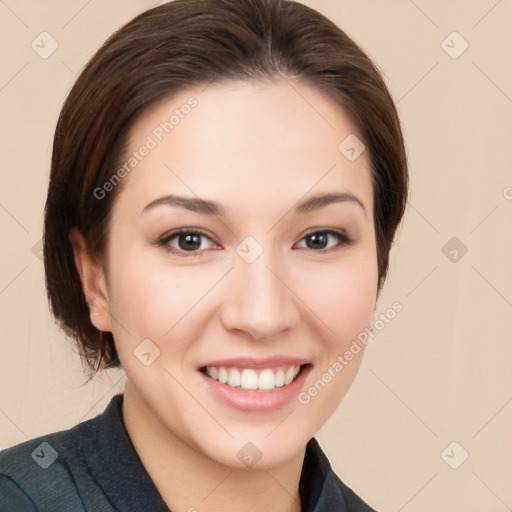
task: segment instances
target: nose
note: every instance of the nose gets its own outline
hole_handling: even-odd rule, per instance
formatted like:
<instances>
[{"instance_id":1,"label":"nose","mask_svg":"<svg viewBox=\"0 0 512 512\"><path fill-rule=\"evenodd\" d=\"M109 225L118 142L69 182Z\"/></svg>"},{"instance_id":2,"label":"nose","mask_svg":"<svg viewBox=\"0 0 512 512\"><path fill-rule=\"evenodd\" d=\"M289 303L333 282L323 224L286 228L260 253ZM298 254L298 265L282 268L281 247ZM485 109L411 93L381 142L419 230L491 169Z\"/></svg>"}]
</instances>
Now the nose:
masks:
<instances>
[{"instance_id":1,"label":"nose","mask_svg":"<svg viewBox=\"0 0 512 512\"><path fill-rule=\"evenodd\" d=\"M265 252L255 261L249 264L237 255L235 264L226 283L225 297L221 311L221 320L227 331L242 332L255 340L276 338L285 331L293 329L299 323L299 312L297 308L297 298L293 290L293 283L289 283L286 278L287 274L279 264Z\"/></svg>"}]
</instances>

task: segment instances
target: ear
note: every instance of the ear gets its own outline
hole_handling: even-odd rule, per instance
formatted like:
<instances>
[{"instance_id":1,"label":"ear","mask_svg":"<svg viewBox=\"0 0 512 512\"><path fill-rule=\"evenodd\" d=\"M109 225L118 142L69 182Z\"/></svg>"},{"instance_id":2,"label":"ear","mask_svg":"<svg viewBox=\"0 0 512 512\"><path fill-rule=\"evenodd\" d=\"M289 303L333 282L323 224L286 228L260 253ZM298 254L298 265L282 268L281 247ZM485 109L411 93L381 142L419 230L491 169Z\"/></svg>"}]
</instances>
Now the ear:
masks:
<instances>
[{"instance_id":1,"label":"ear","mask_svg":"<svg viewBox=\"0 0 512 512\"><path fill-rule=\"evenodd\" d=\"M75 227L70 230L69 239L73 248L75 264L81 280L83 290L89 307L91 323L99 330L107 332L112 330L106 281L102 266L90 257L84 237L78 229Z\"/></svg>"}]
</instances>

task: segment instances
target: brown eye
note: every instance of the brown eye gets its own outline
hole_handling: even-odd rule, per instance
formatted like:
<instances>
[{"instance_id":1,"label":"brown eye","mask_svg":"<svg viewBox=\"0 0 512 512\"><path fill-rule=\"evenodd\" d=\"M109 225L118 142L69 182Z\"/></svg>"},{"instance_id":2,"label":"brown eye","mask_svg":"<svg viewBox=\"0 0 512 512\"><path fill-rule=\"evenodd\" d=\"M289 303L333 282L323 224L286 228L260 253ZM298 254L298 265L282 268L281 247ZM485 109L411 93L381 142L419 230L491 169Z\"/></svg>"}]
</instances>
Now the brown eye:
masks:
<instances>
[{"instance_id":1,"label":"brown eye","mask_svg":"<svg viewBox=\"0 0 512 512\"><path fill-rule=\"evenodd\" d=\"M301 241L305 240L306 248L320 251L329 250L338 246L348 245L354 242L345 234L340 232L329 230L325 231L319 231L313 232L305 236ZM332 244L333 240L335 244Z\"/></svg>"},{"instance_id":2,"label":"brown eye","mask_svg":"<svg viewBox=\"0 0 512 512\"><path fill-rule=\"evenodd\" d=\"M202 235L194 234L181 234L177 236L177 244L180 249L187 250L198 250L201 245L201 239Z\"/></svg>"},{"instance_id":3,"label":"brown eye","mask_svg":"<svg viewBox=\"0 0 512 512\"><path fill-rule=\"evenodd\" d=\"M193 230L178 230L165 235L158 241L158 245L163 246L166 250L187 256L188 255L196 255L202 251L213 248L215 244L208 235L201 231Z\"/></svg>"}]
</instances>

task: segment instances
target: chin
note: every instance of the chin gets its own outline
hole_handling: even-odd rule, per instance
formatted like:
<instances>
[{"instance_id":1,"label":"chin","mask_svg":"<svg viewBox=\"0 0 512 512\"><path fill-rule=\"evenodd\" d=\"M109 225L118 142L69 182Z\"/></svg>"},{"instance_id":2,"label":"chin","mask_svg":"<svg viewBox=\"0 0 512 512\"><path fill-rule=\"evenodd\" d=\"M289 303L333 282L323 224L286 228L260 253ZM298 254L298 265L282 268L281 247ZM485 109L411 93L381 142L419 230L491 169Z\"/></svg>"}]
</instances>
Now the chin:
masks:
<instances>
[{"instance_id":1,"label":"chin","mask_svg":"<svg viewBox=\"0 0 512 512\"><path fill-rule=\"evenodd\" d=\"M207 457L216 463L234 470L242 470L246 471L257 470L267 470L282 466L298 455L302 457L307 443L313 434L290 436L290 429L285 430L281 433L274 432L268 436L269 428L253 436L247 435L222 440L212 439L210 444L201 449Z\"/></svg>"}]
</instances>

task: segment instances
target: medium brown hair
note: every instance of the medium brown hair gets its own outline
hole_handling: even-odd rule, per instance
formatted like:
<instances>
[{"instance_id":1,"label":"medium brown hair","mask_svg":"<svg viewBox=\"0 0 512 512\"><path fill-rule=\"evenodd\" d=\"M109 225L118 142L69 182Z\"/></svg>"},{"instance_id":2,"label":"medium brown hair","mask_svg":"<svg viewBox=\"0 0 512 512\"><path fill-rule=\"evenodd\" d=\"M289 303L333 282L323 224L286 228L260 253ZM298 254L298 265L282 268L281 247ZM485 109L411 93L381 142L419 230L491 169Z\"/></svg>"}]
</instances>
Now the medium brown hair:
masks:
<instances>
[{"instance_id":1,"label":"medium brown hair","mask_svg":"<svg viewBox=\"0 0 512 512\"><path fill-rule=\"evenodd\" d=\"M380 291L387 273L389 254L397 228L404 213L407 198L408 178L406 155L398 114L384 82L375 66L362 50L336 25L318 12L298 2L283 0L176 0L142 13L113 34L96 53L81 73L65 101L56 127L44 224L44 257L47 291L53 315L65 332L77 341L82 360L94 373L101 369L120 365L111 332L102 333L93 326L68 236L71 228L76 227L84 236L90 256L101 262L109 231L110 215L119 186L99 200L93 191L108 181L118 168L129 131L140 114L151 105L189 87L212 82L235 80L289 79L312 87L334 99L349 115L363 139L370 160L374 195L374 217Z\"/></svg>"}]
</instances>

